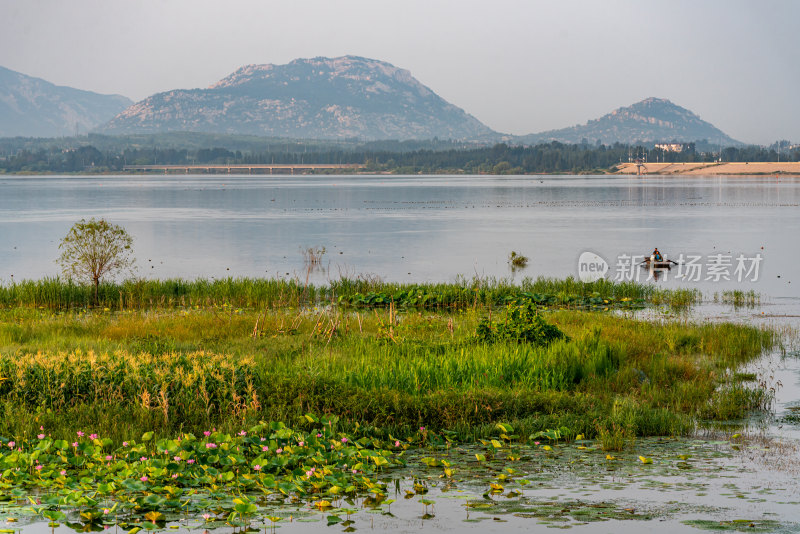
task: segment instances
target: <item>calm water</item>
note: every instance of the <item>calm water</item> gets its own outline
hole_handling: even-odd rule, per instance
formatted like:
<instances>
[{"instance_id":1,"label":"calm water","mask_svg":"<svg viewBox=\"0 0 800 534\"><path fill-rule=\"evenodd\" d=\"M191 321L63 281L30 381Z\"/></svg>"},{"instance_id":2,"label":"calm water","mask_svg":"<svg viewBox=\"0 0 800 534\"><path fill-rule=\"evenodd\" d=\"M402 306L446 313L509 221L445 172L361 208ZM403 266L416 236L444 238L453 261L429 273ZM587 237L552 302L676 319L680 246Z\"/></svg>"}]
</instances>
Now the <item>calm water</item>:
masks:
<instances>
[{"instance_id":1,"label":"calm water","mask_svg":"<svg viewBox=\"0 0 800 534\"><path fill-rule=\"evenodd\" d=\"M704 266L715 253L731 257L730 280L710 281L703 270L699 281L675 281L673 270L660 285L697 287L706 293L730 289L753 289L772 298L800 297L798 234L800 230L800 180L796 177L665 177L661 178L561 176L555 177L415 177L310 176L298 177L186 176L110 177L0 177L0 282L57 274L57 245L72 223L83 217L104 217L127 228L134 237L140 277L306 276L301 247L325 247L324 270L313 273L314 280L368 274L395 281L452 281L457 275L502 277L511 275L506 259L512 250L530 257L529 266L515 276L577 276L579 255L586 250L597 253L610 264L609 277L616 274L619 254L649 254L655 245L670 256L697 255ZM762 254L758 281L735 281L735 256L753 257ZM637 268L634 274L644 281L649 273Z\"/></svg>"}]
</instances>

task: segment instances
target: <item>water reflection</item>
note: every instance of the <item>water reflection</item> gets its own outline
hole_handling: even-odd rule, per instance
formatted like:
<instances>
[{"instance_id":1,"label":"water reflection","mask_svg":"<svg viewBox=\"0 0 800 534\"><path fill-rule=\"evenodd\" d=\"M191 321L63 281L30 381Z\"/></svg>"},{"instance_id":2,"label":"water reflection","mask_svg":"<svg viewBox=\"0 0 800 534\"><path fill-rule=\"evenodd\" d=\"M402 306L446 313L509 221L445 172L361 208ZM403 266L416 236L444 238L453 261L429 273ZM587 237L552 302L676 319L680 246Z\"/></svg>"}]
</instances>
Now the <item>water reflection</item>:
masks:
<instances>
[{"instance_id":1,"label":"water reflection","mask_svg":"<svg viewBox=\"0 0 800 534\"><path fill-rule=\"evenodd\" d=\"M799 281L793 279L800 254L794 239L800 227L800 182L797 178L749 177L673 177L561 176L489 177L239 176L156 176L148 177L7 177L0 180L0 281L56 275L57 244L71 224L82 217L106 217L126 227L135 238L140 277L290 276L324 282L343 273L367 274L398 281L452 281L456 276L509 277L508 257L512 250L529 258L528 266L514 277L577 275L577 257L585 250L595 251L609 262L613 277L615 260L622 254L639 254L656 246L676 254L764 254L761 280L747 285L730 280L685 282L665 273L650 280L669 287L686 286L708 292L753 289L767 295L800 297ZM326 247L324 262L308 273L300 247Z\"/></svg>"}]
</instances>

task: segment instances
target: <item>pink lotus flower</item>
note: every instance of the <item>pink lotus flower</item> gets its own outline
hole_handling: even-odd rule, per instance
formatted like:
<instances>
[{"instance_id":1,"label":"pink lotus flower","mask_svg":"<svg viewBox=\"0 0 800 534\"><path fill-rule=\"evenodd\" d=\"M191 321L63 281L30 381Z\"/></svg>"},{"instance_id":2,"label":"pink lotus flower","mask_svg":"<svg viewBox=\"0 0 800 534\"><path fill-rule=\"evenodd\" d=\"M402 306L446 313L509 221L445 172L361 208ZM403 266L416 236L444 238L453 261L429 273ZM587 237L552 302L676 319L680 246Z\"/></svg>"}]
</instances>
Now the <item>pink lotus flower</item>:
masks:
<instances>
[{"instance_id":1,"label":"pink lotus flower","mask_svg":"<svg viewBox=\"0 0 800 534\"><path fill-rule=\"evenodd\" d=\"M149 459L145 456L141 456L143 457L140 457L140 461L143 462L147 461Z\"/></svg>"},{"instance_id":2,"label":"pink lotus flower","mask_svg":"<svg viewBox=\"0 0 800 534\"><path fill-rule=\"evenodd\" d=\"M41 471L43 469L43 465L36 465L35 468L36 470Z\"/></svg>"},{"instance_id":3,"label":"pink lotus flower","mask_svg":"<svg viewBox=\"0 0 800 534\"><path fill-rule=\"evenodd\" d=\"M83 437L85 435L83 431L77 431L77 436L79 437Z\"/></svg>"},{"instance_id":4,"label":"pink lotus flower","mask_svg":"<svg viewBox=\"0 0 800 534\"><path fill-rule=\"evenodd\" d=\"M15 445L15 443L14 441L10 441L9 443L8 441L8 447L11 449L13 449Z\"/></svg>"},{"instance_id":5,"label":"pink lotus flower","mask_svg":"<svg viewBox=\"0 0 800 534\"><path fill-rule=\"evenodd\" d=\"M176 479L178 477L178 473L175 473L171 475L171 478Z\"/></svg>"},{"instance_id":6,"label":"pink lotus flower","mask_svg":"<svg viewBox=\"0 0 800 534\"><path fill-rule=\"evenodd\" d=\"M278 448L275 452L277 453L275 454L280 454L284 451L283 450L282 448Z\"/></svg>"},{"instance_id":7,"label":"pink lotus flower","mask_svg":"<svg viewBox=\"0 0 800 534\"><path fill-rule=\"evenodd\" d=\"M304 446L304 442L302 441L300 441L298 445L301 447L303 447Z\"/></svg>"},{"instance_id":8,"label":"pink lotus flower","mask_svg":"<svg viewBox=\"0 0 800 534\"><path fill-rule=\"evenodd\" d=\"M75 448L77 448L78 444L78 442L73 442L72 445Z\"/></svg>"},{"instance_id":9,"label":"pink lotus flower","mask_svg":"<svg viewBox=\"0 0 800 534\"><path fill-rule=\"evenodd\" d=\"M317 433L316 436L317 438L321 438L322 436L322 434L321 433Z\"/></svg>"},{"instance_id":10,"label":"pink lotus flower","mask_svg":"<svg viewBox=\"0 0 800 534\"><path fill-rule=\"evenodd\" d=\"M206 447L210 449L218 448L217 447L217 445L215 443L211 442L207 443L206 442Z\"/></svg>"},{"instance_id":11,"label":"pink lotus flower","mask_svg":"<svg viewBox=\"0 0 800 534\"><path fill-rule=\"evenodd\" d=\"M533 443L536 445L539 445L540 443L541 442L537 441Z\"/></svg>"},{"instance_id":12,"label":"pink lotus flower","mask_svg":"<svg viewBox=\"0 0 800 534\"><path fill-rule=\"evenodd\" d=\"M188 459L187 462L188 464L192 464L196 462L195 461L194 459Z\"/></svg>"},{"instance_id":13,"label":"pink lotus flower","mask_svg":"<svg viewBox=\"0 0 800 534\"><path fill-rule=\"evenodd\" d=\"M341 439L342 444L343 443L347 443L348 442L348 438L345 437Z\"/></svg>"},{"instance_id":14,"label":"pink lotus flower","mask_svg":"<svg viewBox=\"0 0 800 534\"><path fill-rule=\"evenodd\" d=\"M103 511L103 513L107 515L108 514L110 514L111 510L107 508L104 508Z\"/></svg>"},{"instance_id":15,"label":"pink lotus flower","mask_svg":"<svg viewBox=\"0 0 800 534\"><path fill-rule=\"evenodd\" d=\"M63 476L65 476L67 474L66 470L62 470L61 472L60 470L60 474Z\"/></svg>"},{"instance_id":16,"label":"pink lotus flower","mask_svg":"<svg viewBox=\"0 0 800 534\"><path fill-rule=\"evenodd\" d=\"M260 471L261 470L261 466L257 464L253 466L253 469L257 471Z\"/></svg>"},{"instance_id":17,"label":"pink lotus flower","mask_svg":"<svg viewBox=\"0 0 800 534\"><path fill-rule=\"evenodd\" d=\"M111 461L113 458L114 457L110 455L106 455L105 458L106 461Z\"/></svg>"},{"instance_id":18,"label":"pink lotus flower","mask_svg":"<svg viewBox=\"0 0 800 534\"><path fill-rule=\"evenodd\" d=\"M146 482L148 481L148 477L147 476L144 476L140 477L140 479L142 482Z\"/></svg>"},{"instance_id":19,"label":"pink lotus flower","mask_svg":"<svg viewBox=\"0 0 800 534\"><path fill-rule=\"evenodd\" d=\"M425 431L425 427L423 426L421 426L419 430L421 431L419 432L423 432Z\"/></svg>"},{"instance_id":20,"label":"pink lotus flower","mask_svg":"<svg viewBox=\"0 0 800 534\"><path fill-rule=\"evenodd\" d=\"M399 440L396 440L395 443L395 447L399 447L400 445L400 444Z\"/></svg>"},{"instance_id":21,"label":"pink lotus flower","mask_svg":"<svg viewBox=\"0 0 800 534\"><path fill-rule=\"evenodd\" d=\"M242 430L243 431L240 431L238 435L243 437L247 435L247 432Z\"/></svg>"},{"instance_id":22,"label":"pink lotus flower","mask_svg":"<svg viewBox=\"0 0 800 534\"><path fill-rule=\"evenodd\" d=\"M93 433L94 434L92 434L88 437L93 440L98 438L98 435Z\"/></svg>"},{"instance_id":23,"label":"pink lotus flower","mask_svg":"<svg viewBox=\"0 0 800 534\"><path fill-rule=\"evenodd\" d=\"M260 440L260 441L264 442L262 441L266 441L266 438L265 437L261 437Z\"/></svg>"},{"instance_id":24,"label":"pink lotus flower","mask_svg":"<svg viewBox=\"0 0 800 534\"><path fill-rule=\"evenodd\" d=\"M211 435L211 432L209 431L204 431L204 436L208 437L209 436Z\"/></svg>"},{"instance_id":25,"label":"pink lotus flower","mask_svg":"<svg viewBox=\"0 0 800 534\"><path fill-rule=\"evenodd\" d=\"M205 521L210 521L211 515L207 513L206 513L201 516L203 517Z\"/></svg>"},{"instance_id":26,"label":"pink lotus flower","mask_svg":"<svg viewBox=\"0 0 800 534\"><path fill-rule=\"evenodd\" d=\"M123 441L122 446L124 447L126 447L130 444L126 441Z\"/></svg>"},{"instance_id":27,"label":"pink lotus flower","mask_svg":"<svg viewBox=\"0 0 800 534\"><path fill-rule=\"evenodd\" d=\"M36 437L41 440L45 438L45 434L40 434Z\"/></svg>"},{"instance_id":28,"label":"pink lotus flower","mask_svg":"<svg viewBox=\"0 0 800 534\"><path fill-rule=\"evenodd\" d=\"M262 446L262 450L263 452L267 452L269 449L269 447L265 445L266 446Z\"/></svg>"},{"instance_id":29,"label":"pink lotus flower","mask_svg":"<svg viewBox=\"0 0 800 534\"><path fill-rule=\"evenodd\" d=\"M181 457L176 455L177 456L173 456L175 457L173 458L175 462L179 462L183 459Z\"/></svg>"}]
</instances>

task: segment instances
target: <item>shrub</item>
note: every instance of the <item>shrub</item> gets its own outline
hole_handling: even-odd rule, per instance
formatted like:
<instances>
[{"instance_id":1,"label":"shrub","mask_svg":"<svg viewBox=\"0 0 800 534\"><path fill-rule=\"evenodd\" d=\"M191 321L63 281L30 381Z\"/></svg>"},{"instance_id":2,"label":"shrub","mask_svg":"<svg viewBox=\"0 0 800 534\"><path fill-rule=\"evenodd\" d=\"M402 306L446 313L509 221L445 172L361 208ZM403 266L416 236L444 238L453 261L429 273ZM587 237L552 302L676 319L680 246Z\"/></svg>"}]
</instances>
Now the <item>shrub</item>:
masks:
<instances>
[{"instance_id":1,"label":"shrub","mask_svg":"<svg viewBox=\"0 0 800 534\"><path fill-rule=\"evenodd\" d=\"M505 321L493 322L488 319L482 319L477 326L476 333L478 340L485 342L512 341L543 346L547 345L554 341L567 338L556 326L547 323L532 303L508 306Z\"/></svg>"}]
</instances>

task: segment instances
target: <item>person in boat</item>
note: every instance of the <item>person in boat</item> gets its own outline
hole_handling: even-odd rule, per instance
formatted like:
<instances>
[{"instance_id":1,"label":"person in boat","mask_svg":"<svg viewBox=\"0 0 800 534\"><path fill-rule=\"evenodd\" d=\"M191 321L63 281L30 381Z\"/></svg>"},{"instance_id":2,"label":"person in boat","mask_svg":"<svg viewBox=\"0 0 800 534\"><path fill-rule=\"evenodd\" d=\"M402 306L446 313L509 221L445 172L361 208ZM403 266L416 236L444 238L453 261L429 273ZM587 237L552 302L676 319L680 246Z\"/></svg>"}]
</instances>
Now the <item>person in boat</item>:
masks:
<instances>
[{"instance_id":1,"label":"person in boat","mask_svg":"<svg viewBox=\"0 0 800 534\"><path fill-rule=\"evenodd\" d=\"M663 258L661 254L657 248L656 247L651 255L651 261L658 262L664 261L663 260Z\"/></svg>"}]
</instances>

